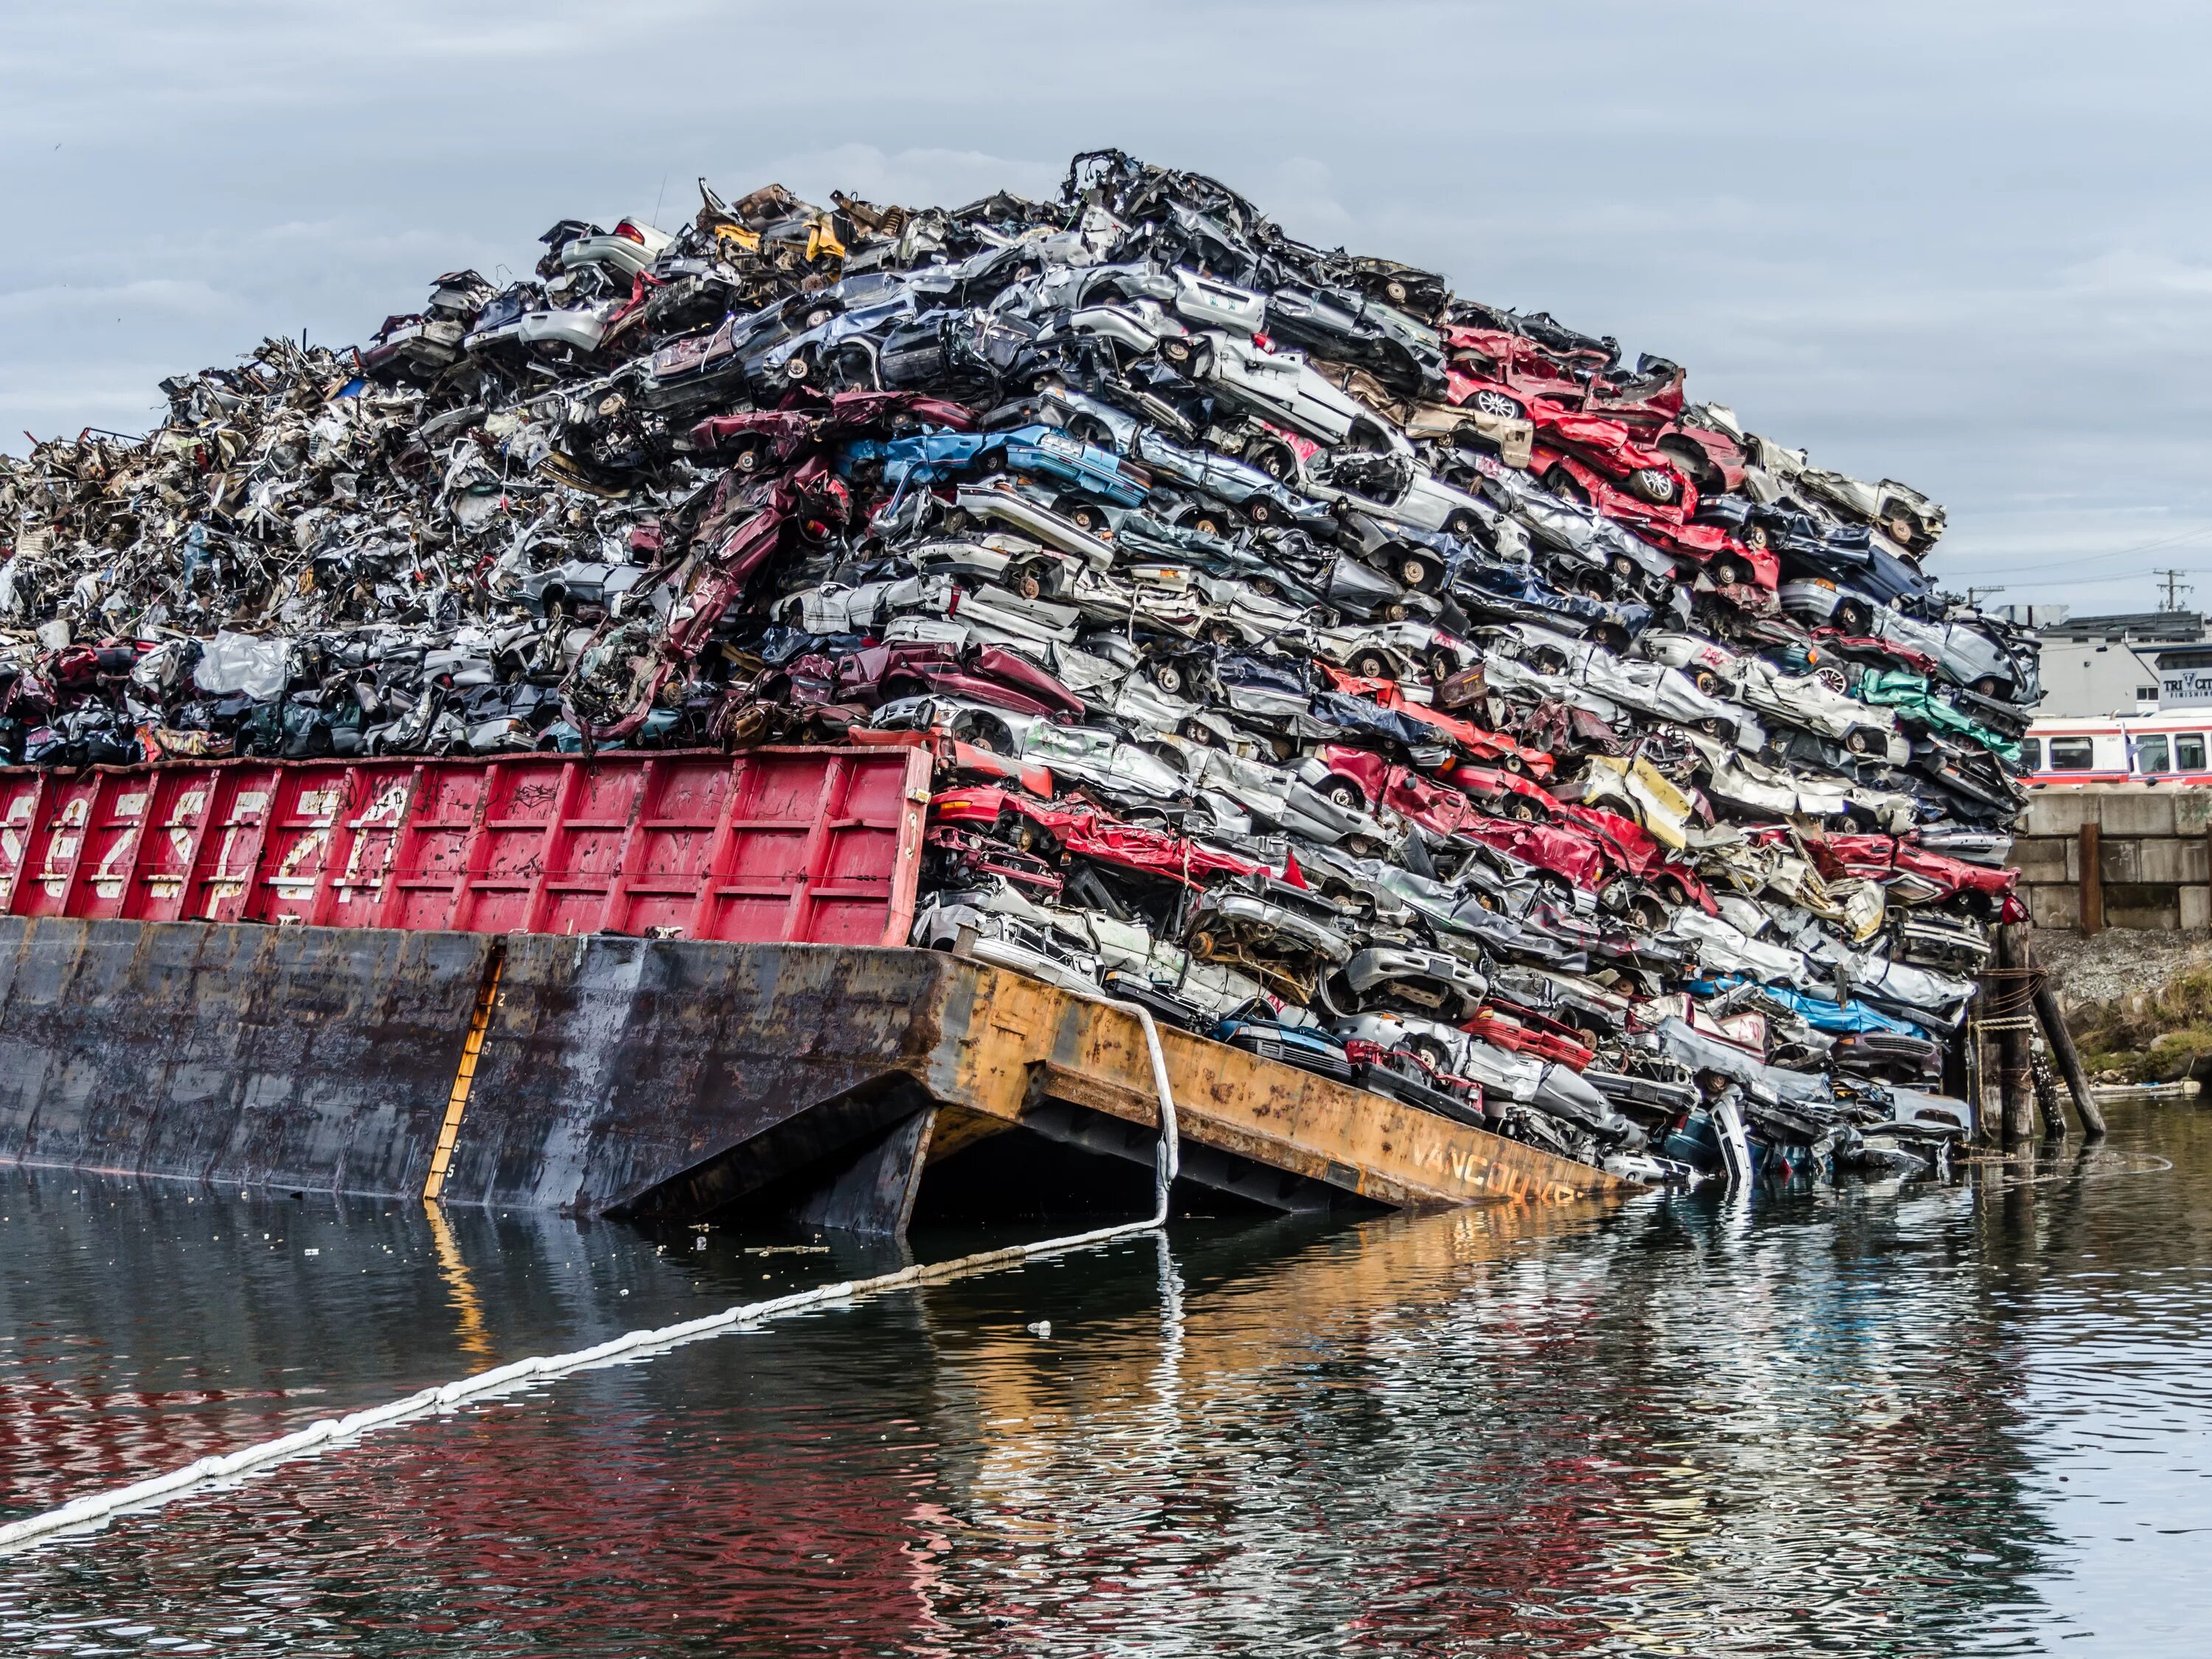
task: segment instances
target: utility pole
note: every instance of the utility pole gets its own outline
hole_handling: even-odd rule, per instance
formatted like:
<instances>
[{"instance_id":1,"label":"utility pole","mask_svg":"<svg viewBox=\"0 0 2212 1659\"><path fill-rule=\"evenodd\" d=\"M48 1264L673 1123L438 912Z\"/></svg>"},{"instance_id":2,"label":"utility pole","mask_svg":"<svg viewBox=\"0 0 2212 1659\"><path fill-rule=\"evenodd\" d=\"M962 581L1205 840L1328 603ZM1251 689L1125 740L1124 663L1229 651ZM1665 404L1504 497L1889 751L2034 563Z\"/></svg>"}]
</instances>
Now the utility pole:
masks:
<instances>
[{"instance_id":1,"label":"utility pole","mask_svg":"<svg viewBox=\"0 0 2212 1659\"><path fill-rule=\"evenodd\" d=\"M2007 590L2003 585L1984 586L1969 586L1967 597L1970 608L1978 607L1982 596L1996 594Z\"/></svg>"},{"instance_id":2,"label":"utility pole","mask_svg":"<svg viewBox=\"0 0 2212 1659\"><path fill-rule=\"evenodd\" d=\"M2193 592L2193 585L2183 583L2181 578L2188 573L2180 569L2161 568L2154 571L2154 575L2163 580L2166 593L2164 601L2159 608L2163 611L2178 611L2180 608L2179 595L2183 592Z\"/></svg>"}]
</instances>

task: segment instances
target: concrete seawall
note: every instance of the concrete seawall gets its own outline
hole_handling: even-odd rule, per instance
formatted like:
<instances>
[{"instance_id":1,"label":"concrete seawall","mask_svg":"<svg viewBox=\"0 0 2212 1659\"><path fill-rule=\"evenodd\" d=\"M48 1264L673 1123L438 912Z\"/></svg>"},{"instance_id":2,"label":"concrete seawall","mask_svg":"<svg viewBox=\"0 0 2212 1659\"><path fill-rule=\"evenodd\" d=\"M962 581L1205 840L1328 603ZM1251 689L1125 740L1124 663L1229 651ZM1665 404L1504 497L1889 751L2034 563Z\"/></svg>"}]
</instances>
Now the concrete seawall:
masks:
<instances>
[{"instance_id":1,"label":"concrete seawall","mask_svg":"<svg viewBox=\"0 0 2212 1659\"><path fill-rule=\"evenodd\" d=\"M2033 793L2026 830L2016 841L2011 863L2021 871L2022 892L2037 927L2063 930L2105 927L2155 932L2212 927L2212 790L2137 785L2040 787Z\"/></svg>"}]
</instances>

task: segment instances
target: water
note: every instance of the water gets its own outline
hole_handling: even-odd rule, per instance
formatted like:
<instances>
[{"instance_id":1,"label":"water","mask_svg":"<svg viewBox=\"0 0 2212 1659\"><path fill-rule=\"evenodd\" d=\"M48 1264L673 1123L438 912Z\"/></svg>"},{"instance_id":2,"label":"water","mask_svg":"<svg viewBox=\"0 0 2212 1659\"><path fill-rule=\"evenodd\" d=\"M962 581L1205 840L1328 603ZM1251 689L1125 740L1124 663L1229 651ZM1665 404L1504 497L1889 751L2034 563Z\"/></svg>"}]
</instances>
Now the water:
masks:
<instances>
[{"instance_id":1,"label":"water","mask_svg":"<svg viewBox=\"0 0 2212 1659\"><path fill-rule=\"evenodd\" d=\"M1947 1191L1863 1191L1753 1206L1649 1199L1613 1212L1458 1214L1342 1223L1182 1222L1171 1236L780 1323L404 1429L0 1563L0 1654L456 1655L1667 1654L2203 1653L2212 1590L2201 1571L2212 1522L2212 1112L2123 1107L2111 1142ZM0 1517L24 1512L497 1363L890 1264L883 1253L796 1250L525 1216L238 1194L47 1171L0 1170ZM924 1255L957 1255L983 1240L921 1237Z\"/></svg>"}]
</instances>

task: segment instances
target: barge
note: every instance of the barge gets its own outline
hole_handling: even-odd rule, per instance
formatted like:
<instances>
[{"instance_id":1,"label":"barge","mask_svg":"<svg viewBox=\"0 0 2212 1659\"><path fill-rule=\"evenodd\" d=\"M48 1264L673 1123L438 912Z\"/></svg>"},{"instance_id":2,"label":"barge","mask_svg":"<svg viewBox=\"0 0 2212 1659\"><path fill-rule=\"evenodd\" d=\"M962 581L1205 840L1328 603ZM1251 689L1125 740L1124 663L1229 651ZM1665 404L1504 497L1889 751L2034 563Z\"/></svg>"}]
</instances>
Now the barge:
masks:
<instances>
[{"instance_id":1,"label":"barge","mask_svg":"<svg viewBox=\"0 0 2212 1659\"><path fill-rule=\"evenodd\" d=\"M1018 1184L1026 1157L1100 1174L1152 1159L1158 1112L1139 1023L1111 1006L957 954L908 948L928 795L929 757L919 749L811 747L714 753L524 754L497 758L182 762L149 767L0 773L0 1159L293 1190L373 1194L653 1220L781 1219L896 1237L931 1186L983 1165ZM1633 1189L1595 1167L1202 1036L1163 1030L1188 1185L1273 1210L1568 1201Z\"/></svg>"}]
</instances>

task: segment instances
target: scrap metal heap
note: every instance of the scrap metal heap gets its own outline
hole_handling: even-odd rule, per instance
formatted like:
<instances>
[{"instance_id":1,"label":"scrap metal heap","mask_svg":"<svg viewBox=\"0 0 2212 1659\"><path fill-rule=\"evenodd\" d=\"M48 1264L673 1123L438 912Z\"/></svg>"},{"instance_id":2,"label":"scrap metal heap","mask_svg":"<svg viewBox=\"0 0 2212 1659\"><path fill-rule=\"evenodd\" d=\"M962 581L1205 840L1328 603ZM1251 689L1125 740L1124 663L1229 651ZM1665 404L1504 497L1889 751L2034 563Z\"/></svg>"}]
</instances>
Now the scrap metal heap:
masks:
<instances>
[{"instance_id":1,"label":"scrap metal heap","mask_svg":"<svg viewBox=\"0 0 2212 1659\"><path fill-rule=\"evenodd\" d=\"M1431 272L1300 244L1220 183L1106 152L1078 156L1055 202L1000 194L955 210L805 203L771 185L667 234L640 222L556 224L532 276L502 288L458 271L357 350L269 341L240 366L164 381L172 416L143 441L88 434L0 462L0 738L9 763L67 767L233 754L290 757L834 741L928 744L939 765L915 940L1146 1003L1181 1025L1629 1174L1758 1176L1940 1168L1965 1108L1925 1092L2014 893L2002 862L2022 797L2016 740L2039 695L2033 644L1937 591L1921 567L1945 515L1915 489L1834 474L1685 395L1683 369L1554 321L1456 297Z\"/></svg>"}]
</instances>

